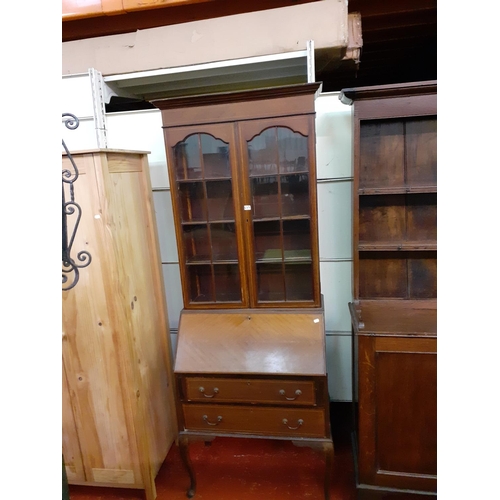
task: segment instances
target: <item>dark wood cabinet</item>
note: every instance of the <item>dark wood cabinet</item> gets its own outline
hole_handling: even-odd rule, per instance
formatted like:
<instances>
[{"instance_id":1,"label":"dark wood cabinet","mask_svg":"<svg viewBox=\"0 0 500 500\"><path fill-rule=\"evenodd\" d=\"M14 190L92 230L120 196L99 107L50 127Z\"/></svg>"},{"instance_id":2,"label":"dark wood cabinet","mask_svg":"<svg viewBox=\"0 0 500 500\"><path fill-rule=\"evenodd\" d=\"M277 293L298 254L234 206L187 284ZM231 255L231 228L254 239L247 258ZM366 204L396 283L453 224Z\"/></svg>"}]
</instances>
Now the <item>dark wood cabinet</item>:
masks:
<instances>
[{"instance_id":1,"label":"dark wood cabinet","mask_svg":"<svg viewBox=\"0 0 500 500\"><path fill-rule=\"evenodd\" d=\"M353 303L349 304L353 328L353 380L358 402L355 423L358 487L435 492L437 475L437 383L437 330L436 326L437 300L437 124L436 81L342 90L341 99L354 105L353 260Z\"/></svg>"},{"instance_id":2,"label":"dark wood cabinet","mask_svg":"<svg viewBox=\"0 0 500 500\"><path fill-rule=\"evenodd\" d=\"M191 309L258 307L320 307L316 193L314 101L320 84L305 84L289 87L154 101L162 114L176 229L185 307Z\"/></svg>"}]
</instances>

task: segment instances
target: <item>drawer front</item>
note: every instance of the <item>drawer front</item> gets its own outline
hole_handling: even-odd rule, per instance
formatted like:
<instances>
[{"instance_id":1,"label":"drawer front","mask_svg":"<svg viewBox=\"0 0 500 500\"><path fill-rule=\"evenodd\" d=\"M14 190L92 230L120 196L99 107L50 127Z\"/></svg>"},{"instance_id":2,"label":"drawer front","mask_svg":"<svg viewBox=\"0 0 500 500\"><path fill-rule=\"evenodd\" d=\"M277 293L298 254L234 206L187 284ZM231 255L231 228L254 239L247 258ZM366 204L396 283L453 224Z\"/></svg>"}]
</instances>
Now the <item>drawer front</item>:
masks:
<instances>
[{"instance_id":1,"label":"drawer front","mask_svg":"<svg viewBox=\"0 0 500 500\"><path fill-rule=\"evenodd\" d=\"M233 406L225 405L195 404L185 404L183 407L185 430L193 430L220 433L241 433L283 436L311 437L320 438L325 437L325 411L319 408L311 409L276 407Z\"/></svg>"},{"instance_id":2,"label":"drawer front","mask_svg":"<svg viewBox=\"0 0 500 500\"><path fill-rule=\"evenodd\" d=\"M314 385L313 381L274 380L256 379L231 379L219 378L185 377L185 392L187 401L205 401L255 403L266 403L277 404L284 403L288 405L307 405L311 406L316 404Z\"/></svg>"}]
</instances>

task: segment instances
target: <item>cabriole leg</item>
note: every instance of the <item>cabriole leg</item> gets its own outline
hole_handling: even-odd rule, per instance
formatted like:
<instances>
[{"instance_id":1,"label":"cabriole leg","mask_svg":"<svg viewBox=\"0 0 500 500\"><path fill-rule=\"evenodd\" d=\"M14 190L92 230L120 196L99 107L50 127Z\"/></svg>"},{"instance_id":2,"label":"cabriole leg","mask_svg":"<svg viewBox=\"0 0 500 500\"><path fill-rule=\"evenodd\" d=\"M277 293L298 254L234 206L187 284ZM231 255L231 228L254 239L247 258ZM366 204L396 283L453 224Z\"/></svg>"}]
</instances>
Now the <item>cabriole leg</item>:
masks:
<instances>
[{"instance_id":1,"label":"cabriole leg","mask_svg":"<svg viewBox=\"0 0 500 500\"><path fill-rule=\"evenodd\" d=\"M190 480L190 485L186 495L188 498L192 498L195 494L196 490L196 480L193 467L189 455L189 450L188 445L189 441L187 437L181 436L179 440L179 445L180 455L183 463L188 473Z\"/></svg>"},{"instance_id":2,"label":"cabriole leg","mask_svg":"<svg viewBox=\"0 0 500 500\"><path fill-rule=\"evenodd\" d=\"M330 484L332 469L334 452L333 441L328 443L324 443L323 447L325 455L325 479L324 486L325 500L329 500L330 496Z\"/></svg>"}]
</instances>

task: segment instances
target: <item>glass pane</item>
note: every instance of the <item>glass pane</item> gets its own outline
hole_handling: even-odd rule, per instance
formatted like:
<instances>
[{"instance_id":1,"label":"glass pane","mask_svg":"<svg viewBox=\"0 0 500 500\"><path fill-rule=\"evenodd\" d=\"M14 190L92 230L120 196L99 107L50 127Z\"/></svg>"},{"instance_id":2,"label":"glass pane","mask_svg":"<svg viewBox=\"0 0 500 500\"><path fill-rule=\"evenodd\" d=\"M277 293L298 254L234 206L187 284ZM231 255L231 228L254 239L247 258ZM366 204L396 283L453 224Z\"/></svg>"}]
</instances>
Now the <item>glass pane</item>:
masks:
<instances>
[{"instance_id":1,"label":"glass pane","mask_svg":"<svg viewBox=\"0 0 500 500\"><path fill-rule=\"evenodd\" d=\"M207 220L205 196L202 182L190 182L186 183L179 183L178 187L180 199L181 217L182 222L206 221Z\"/></svg>"},{"instance_id":2,"label":"glass pane","mask_svg":"<svg viewBox=\"0 0 500 500\"><path fill-rule=\"evenodd\" d=\"M308 169L308 149L307 138L285 127L278 127L278 143L279 153L280 173L299 172L306 172Z\"/></svg>"},{"instance_id":3,"label":"glass pane","mask_svg":"<svg viewBox=\"0 0 500 500\"><path fill-rule=\"evenodd\" d=\"M293 263L285 264L285 273L286 295L287 301L298 301L313 300L313 289L312 266L311 264Z\"/></svg>"},{"instance_id":4,"label":"glass pane","mask_svg":"<svg viewBox=\"0 0 500 500\"><path fill-rule=\"evenodd\" d=\"M212 255L213 261L230 260L238 260L235 224L233 223L225 223L223 224L210 224L212 243Z\"/></svg>"},{"instance_id":5,"label":"glass pane","mask_svg":"<svg viewBox=\"0 0 500 500\"><path fill-rule=\"evenodd\" d=\"M300 174L296 175L281 176L282 216L306 215L309 215L309 178L307 174Z\"/></svg>"},{"instance_id":6,"label":"glass pane","mask_svg":"<svg viewBox=\"0 0 500 500\"><path fill-rule=\"evenodd\" d=\"M310 221L307 219L302 219L298 220L283 220L283 238L284 254L285 260L294 259L307 260L311 259Z\"/></svg>"},{"instance_id":7,"label":"glass pane","mask_svg":"<svg viewBox=\"0 0 500 500\"><path fill-rule=\"evenodd\" d=\"M194 262L206 261L210 262L210 251L208 233L207 225L190 225L186 226L183 226L183 240L186 257L187 263Z\"/></svg>"},{"instance_id":8,"label":"glass pane","mask_svg":"<svg viewBox=\"0 0 500 500\"><path fill-rule=\"evenodd\" d=\"M200 134L203 160L204 178L225 177L230 177L229 148L227 143L208 134Z\"/></svg>"},{"instance_id":9,"label":"glass pane","mask_svg":"<svg viewBox=\"0 0 500 500\"><path fill-rule=\"evenodd\" d=\"M284 283L282 265L280 264L267 264L257 263L257 279L258 301L285 301L285 296Z\"/></svg>"},{"instance_id":10,"label":"glass pane","mask_svg":"<svg viewBox=\"0 0 500 500\"><path fill-rule=\"evenodd\" d=\"M213 302L213 287L211 267L210 265L192 265L187 267L190 297L190 302Z\"/></svg>"},{"instance_id":11,"label":"glass pane","mask_svg":"<svg viewBox=\"0 0 500 500\"><path fill-rule=\"evenodd\" d=\"M215 290L216 302L242 302L241 292L240 278L238 265L223 265L219 264L214 266Z\"/></svg>"},{"instance_id":12,"label":"glass pane","mask_svg":"<svg viewBox=\"0 0 500 500\"><path fill-rule=\"evenodd\" d=\"M249 176L277 174L278 172L278 165L277 167L278 156L276 132L276 127L267 129L248 142Z\"/></svg>"},{"instance_id":13,"label":"glass pane","mask_svg":"<svg viewBox=\"0 0 500 500\"><path fill-rule=\"evenodd\" d=\"M280 220L274 221L266 221L254 222L253 226L254 230L255 260L267 259L277 259L282 260L282 256L280 232Z\"/></svg>"},{"instance_id":14,"label":"glass pane","mask_svg":"<svg viewBox=\"0 0 500 500\"><path fill-rule=\"evenodd\" d=\"M224 181L206 181L208 214L210 220L234 220L234 211L231 180L226 180Z\"/></svg>"},{"instance_id":15,"label":"glass pane","mask_svg":"<svg viewBox=\"0 0 500 500\"><path fill-rule=\"evenodd\" d=\"M197 134L187 137L184 141L177 143L174 147L174 157L176 178L180 180L187 179L196 179L202 177L202 172L200 162L199 137Z\"/></svg>"},{"instance_id":16,"label":"glass pane","mask_svg":"<svg viewBox=\"0 0 500 500\"><path fill-rule=\"evenodd\" d=\"M253 216L258 219L261 218L278 217L280 213L279 206L278 177L274 176L272 177L263 177L253 178L251 181L252 201L253 207Z\"/></svg>"}]
</instances>

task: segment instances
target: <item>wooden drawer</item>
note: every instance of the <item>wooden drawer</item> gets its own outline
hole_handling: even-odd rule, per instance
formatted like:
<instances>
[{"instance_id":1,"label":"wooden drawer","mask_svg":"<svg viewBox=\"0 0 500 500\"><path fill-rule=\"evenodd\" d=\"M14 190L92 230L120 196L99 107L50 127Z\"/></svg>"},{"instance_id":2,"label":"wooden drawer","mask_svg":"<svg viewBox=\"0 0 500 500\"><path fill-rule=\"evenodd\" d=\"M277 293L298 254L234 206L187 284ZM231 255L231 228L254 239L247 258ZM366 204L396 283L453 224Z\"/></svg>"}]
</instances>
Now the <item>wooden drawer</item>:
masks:
<instances>
[{"instance_id":1,"label":"wooden drawer","mask_svg":"<svg viewBox=\"0 0 500 500\"><path fill-rule=\"evenodd\" d=\"M278 380L225 378L185 377L184 382L184 392L186 400L191 401L237 402L248 403L269 403L274 404L285 403L289 405L316 405L314 385L313 381Z\"/></svg>"},{"instance_id":2,"label":"wooden drawer","mask_svg":"<svg viewBox=\"0 0 500 500\"><path fill-rule=\"evenodd\" d=\"M222 433L237 433L260 434L282 436L312 437L319 438L326 437L325 413L323 409L317 408L313 409L299 408L238 406L202 404L183 404L183 410L185 425L185 430L192 430Z\"/></svg>"}]
</instances>

